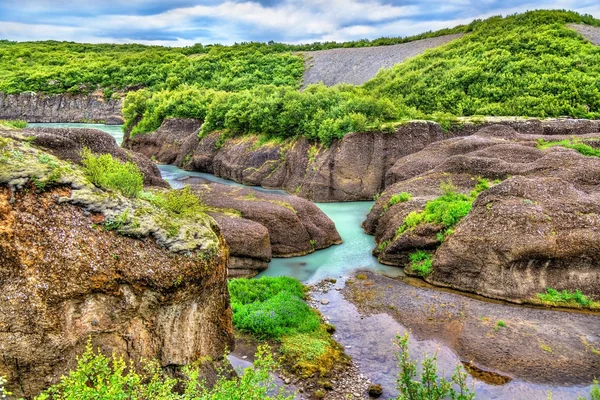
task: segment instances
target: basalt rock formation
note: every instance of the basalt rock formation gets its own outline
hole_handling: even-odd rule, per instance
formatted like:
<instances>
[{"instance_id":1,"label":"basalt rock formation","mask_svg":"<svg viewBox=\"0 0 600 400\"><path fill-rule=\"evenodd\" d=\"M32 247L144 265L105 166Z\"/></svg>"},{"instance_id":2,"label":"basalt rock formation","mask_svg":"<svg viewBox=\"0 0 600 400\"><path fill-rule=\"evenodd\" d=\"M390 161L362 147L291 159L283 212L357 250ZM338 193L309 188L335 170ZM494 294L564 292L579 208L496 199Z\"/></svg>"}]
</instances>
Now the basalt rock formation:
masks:
<instances>
[{"instance_id":1,"label":"basalt rock formation","mask_svg":"<svg viewBox=\"0 0 600 400\"><path fill-rule=\"evenodd\" d=\"M149 135L138 135L127 141L128 147L149 157L154 156L158 162L173 163L180 167L208 173L248 185L282 189L314 201L353 201L370 199L383 188L385 172L401 157L418 151L428 144L443 138L443 131L439 125L431 122L415 122L400 126L392 132L373 132L348 134L342 140L336 141L328 148L310 143L305 139L291 140L281 144L268 143L259 147L257 137L232 138L219 145L220 133L214 133L199 139L197 133L200 124L188 121L166 120L157 132Z\"/></svg>"},{"instance_id":2,"label":"basalt rock formation","mask_svg":"<svg viewBox=\"0 0 600 400\"><path fill-rule=\"evenodd\" d=\"M84 148L90 149L93 153L102 154L110 154L123 162L130 161L138 165L144 177L144 184L149 186L168 187L168 183L162 179L158 167L149 159L141 154L122 149L111 135L98 129L78 128L38 128L30 128L12 132L25 136L37 146L44 148L59 158L81 164L81 155ZM4 131L6 136L12 131Z\"/></svg>"},{"instance_id":3,"label":"basalt rock formation","mask_svg":"<svg viewBox=\"0 0 600 400\"><path fill-rule=\"evenodd\" d=\"M414 121L400 125L390 132L369 132L348 134L327 148L304 139L289 140L283 143L260 143L257 137L251 136L222 140L219 132L209 134L200 139L198 135L201 122L189 119L167 119L154 134L139 134L132 138L126 134L124 146L163 163L174 164L181 168L209 173L247 185L281 189L316 202L371 200L378 193L401 178L403 171L397 172L396 162L406 156L417 152L434 142L453 137L472 135L484 127L494 125L495 119L491 118L477 123L464 123L453 126L446 134L438 123L423 121ZM568 119L549 120L521 119L502 119L504 125L510 126L519 133L537 135L567 135L600 132L600 121Z\"/></svg>"},{"instance_id":4,"label":"basalt rock formation","mask_svg":"<svg viewBox=\"0 0 600 400\"><path fill-rule=\"evenodd\" d=\"M108 192L92 185L77 166L50 154L25 139L30 135L1 132L0 137L0 302L0 374L8 378L8 386L16 396L33 396L57 381L61 375L76 365L75 356L83 352L87 342L109 354L116 352L136 362L143 358L157 360L162 367L173 373L187 364L204 360L222 360L227 348L232 349L234 344L227 282L228 249L217 224L206 213L181 218L177 232L164 228L165 219L172 223L174 216L144 200L126 198L115 192ZM42 189L35 183L44 182Z\"/></svg>"},{"instance_id":5,"label":"basalt rock formation","mask_svg":"<svg viewBox=\"0 0 600 400\"><path fill-rule=\"evenodd\" d=\"M378 199L363 225L366 232L375 235L377 246L374 252L382 262L403 267L409 267L409 255L417 250L433 253L432 272L424 278L427 282L497 298L520 302L528 300L548 287L573 291L577 289L593 297L600 297L600 269L595 261L600 253L600 158L581 154L573 149L557 146L539 149L538 140L553 141L570 139L574 136L520 134L510 127L499 125L484 128L472 136L449 139L432 144L420 152L401 158L389 172L386 180L391 183ZM497 183L477 196L468 215L458 223L445 239L439 235L444 229L443 224L423 223L413 228L400 230L410 212L423 210L427 202L441 195L445 185L451 182L456 192L468 194L474 189L481 177ZM583 129L577 139L593 147L599 147L600 133L586 134ZM409 192L413 199L403 202L391 201L393 194Z\"/></svg>"},{"instance_id":6,"label":"basalt rock formation","mask_svg":"<svg viewBox=\"0 0 600 400\"><path fill-rule=\"evenodd\" d=\"M217 221L230 248L229 276L252 276L265 268L272 257L290 257L304 255L342 242L333 222L322 211L311 202L297 197L280 194L266 193L250 188L235 187L207 181L200 178L186 178L181 181L190 185L203 204L216 209L208 213Z\"/></svg>"},{"instance_id":7,"label":"basalt rock formation","mask_svg":"<svg viewBox=\"0 0 600 400\"><path fill-rule=\"evenodd\" d=\"M15 94L8 94L0 93L0 119L13 120L21 119L30 122L41 122L45 123L66 122L72 123L85 122L106 122L112 124L122 124L121 110L122 104L121 99L112 99L105 101L102 95L76 95L66 94L52 95L38 94L30 92Z\"/></svg>"}]
</instances>

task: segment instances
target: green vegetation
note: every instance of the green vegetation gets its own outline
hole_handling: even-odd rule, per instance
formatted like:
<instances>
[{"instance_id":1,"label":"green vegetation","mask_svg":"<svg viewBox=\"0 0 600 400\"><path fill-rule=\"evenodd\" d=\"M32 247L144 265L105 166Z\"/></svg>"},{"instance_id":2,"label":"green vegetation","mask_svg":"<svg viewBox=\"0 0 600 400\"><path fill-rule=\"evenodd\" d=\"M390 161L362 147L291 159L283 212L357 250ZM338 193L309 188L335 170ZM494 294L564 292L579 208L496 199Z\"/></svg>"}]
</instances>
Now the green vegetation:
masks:
<instances>
[{"instance_id":1,"label":"green vegetation","mask_svg":"<svg viewBox=\"0 0 600 400\"><path fill-rule=\"evenodd\" d=\"M290 52L273 48L265 44L251 43L228 47L222 46L196 46L189 48L174 48L138 45L86 44L48 41L44 42L16 42L0 41L0 70L4 71L0 84L0 93L19 93L29 91L48 93L91 93L98 89L110 89L102 91L104 97L112 97L115 90L134 90L144 87L157 90L174 88L182 84L193 84L199 87L231 91L245 89L264 84L298 87L303 70L303 59Z\"/></svg>"},{"instance_id":2,"label":"green vegetation","mask_svg":"<svg viewBox=\"0 0 600 400\"><path fill-rule=\"evenodd\" d=\"M133 368L133 364L129 365L122 358L115 355L108 357L99 352L94 352L89 342L85 351L79 358L76 369L61 378L60 383L54 385L36 398L38 400L110 400L119 399L142 400L190 400L267 399L290 400L295 396L285 396L281 390L275 390L274 381L270 374L277 367L267 347L259 347L254 364L254 368L247 368L241 377L230 380L220 376L212 389L207 388L203 381L199 379L199 367L189 366L183 369L183 378L173 378L165 375L156 361L144 362L144 372L138 373ZM177 385L183 391L180 395L174 390ZM0 381L0 393L2 393L2 381ZM268 394L274 390L276 394Z\"/></svg>"},{"instance_id":3,"label":"green vegetation","mask_svg":"<svg viewBox=\"0 0 600 400\"><path fill-rule=\"evenodd\" d=\"M320 317L304 301L306 290L297 279L286 277L266 277L259 279L250 280L244 279L237 279L229 281L229 287L233 312L233 322L238 330L249 333L261 339L280 339L284 336L300 333L309 333L318 330L320 326Z\"/></svg>"},{"instance_id":4,"label":"green vegetation","mask_svg":"<svg viewBox=\"0 0 600 400\"><path fill-rule=\"evenodd\" d=\"M402 202L406 202L411 200L413 196L409 193L406 192L402 192L397 194L392 195L387 204L383 207L384 211L387 211L388 208Z\"/></svg>"},{"instance_id":5,"label":"green vegetation","mask_svg":"<svg viewBox=\"0 0 600 400\"><path fill-rule=\"evenodd\" d=\"M591 16L565 11L533 11L506 17L493 17L483 21L473 21L468 29L472 32L460 39L411 59L390 69L383 70L373 79L365 84L366 89L383 97L401 97L406 106L415 108L426 115L441 112L457 116L477 115L551 117L566 115L578 117L600 118L600 49L581 37L578 33L566 27L566 23L583 23L600 27L600 21Z\"/></svg>"},{"instance_id":6,"label":"green vegetation","mask_svg":"<svg viewBox=\"0 0 600 400\"><path fill-rule=\"evenodd\" d=\"M546 149L551 147L558 146L573 149L585 156L592 157L600 157L600 149L595 148L583 142L578 138L574 138L570 140L554 141L546 141L540 138L537 146L540 149Z\"/></svg>"},{"instance_id":7,"label":"green vegetation","mask_svg":"<svg viewBox=\"0 0 600 400\"><path fill-rule=\"evenodd\" d=\"M540 302L547 305L572 307L585 308L600 309L600 301L596 301L585 295L578 289L573 292L570 292L566 290L561 291L551 288L547 288L545 293L538 293L535 302Z\"/></svg>"},{"instance_id":8,"label":"green vegetation","mask_svg":"<svg viewBox=\"0 0 600 400\"><path fill-rule=\"evenodd\" d=\"M425 356L421 364L421 374L419 378L418 373L418 367L417 362L411 359L408 348L408 343L409 337L406 332L403 336L397 336L397 344L400 350L397 356L398 360L398 364L401 370L397 382L397 388L400 393L396 400L441 400L445 399L462 400L471 400L475 398L474 389L467 386L467 372L459 364L450 380L438 376L436 356Z\"/></svg>"},{"instance_id":9,"label":"green vegetation","mask_svg":"<svg viewBox=\"0 0 600 400\"><path fill-rule=\"evenodd\" d=\"M0 120L0 127L12 129L22 129L26 127L27 126L27 122L23 120Z\"/></svg>"},{"instance_id":10,"label":"green vegetation","mask_svg":"<svg viewBox=\"0 0 600 400\"><path fill-rule=\"evenodd\" d=\"M236 279L228 281L233 313L233 322L235 327L242 332L248 333L259 339L270 339L281 343L279 350L283 356L281 360L293 370L303 376L309 376L316 373L321 376L325 375L335 366L344 360L343 349L333 340L328 332L331 328L321 323L320 315L304 302L306 289L297 279L286 277L265 277L258 279Z\"/></svg>"},{"instance_id":11,"label":"green vegetation","mask_svg":"<svg viewBox=\"0 0 600 400\"><path fill-rule=\"evenodd\" d=\"M447 236L453 232L453 227L463 218L468 214L477 195L495 184L499 183L499 181L490 182L488 179L477 177L477 183L469 195L458 193L451 182L442 183L440 187L443 195L433 200L427 202L423 211L419 212L414 211L408 214L404 221L403 225L398 228L397 236L424 223L438 224L443 225L443 229L438 236L438 240L443 241Z\"/></svg>"},{"instance_id":12,"label":"green vegetation","mask_svg":"<svg viewBox=\"0 0 600 400\"><path fill-rule=\"evenodd\" d=\"M118 160L113 159L112 155L108 154L99 155L95 155L87 148L83 150L82 159L85 175L95 185L100 188L115 190L128 197L135 197L140 193L143 188L143 177L137 165L131 162L122 163Z\"/></svg>"},{"instance_id":13,"label":"green vegetation","mask_svg":"<svg viewBox=\"0 0 600 400\"><path fill-rule=\"evenodd\" d=\"M429 275L432 272L433 258L432 254L422 250L418 250L410 254L409 257L410 262L409 267L412 272L417 274L422 277Z\"/></svg>"}]
</instances>

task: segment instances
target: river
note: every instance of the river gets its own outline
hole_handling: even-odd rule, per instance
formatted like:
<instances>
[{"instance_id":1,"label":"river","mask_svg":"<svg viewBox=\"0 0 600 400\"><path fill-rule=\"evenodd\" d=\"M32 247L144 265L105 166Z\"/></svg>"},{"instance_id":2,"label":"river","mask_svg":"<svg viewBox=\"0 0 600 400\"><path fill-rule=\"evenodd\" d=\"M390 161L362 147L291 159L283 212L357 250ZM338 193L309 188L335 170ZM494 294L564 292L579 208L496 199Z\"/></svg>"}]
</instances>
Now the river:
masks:
<instances>
[{"instance_id":1,"label":"river","mask_svg":"<svg viewBox=\"0 0 600 400\"><path fill-rule=\"evenodd\" d=\"M403 276L401 269L380 264L371 254L374 242L372 237L364 233L360 225L365 218L373 202L352 202L348 203L325 203L316 205L333 220L343 240L343 244L324 249L302 257L273 259L266 270L258 276L275 276L282 275L293 276L306 283L315 283L325 278L337 278L336 289L342 289L354 270L362 269L393 277ZM373 382L383 384L385 399L396 395L395 380L398 373L395 356L395 348L392 342L398 332L402 334L407 328L411 333L415 327L401 325L398 320L383 312L368 314L359 312L353 304L345 299L340 290L333 289L325 293L315 293L316 299L327 299L329 303L320 307L321 312L337 327L336 339L346 347L346 351L355 361L363 374L369 377ZM487 383L477 379L469 378L477 393L477 399L547 399L550 391L554 400L575 399L579 396L589 396L591 382L574 385L562 385L552 377L541 376L533 382L513 375L510 382L500 385ZM439 340L440 334L410 335L411 356L421 359L424 353L437 353L438 362L445 375L450 376L454 368L460 361L453 347L447 344L452 343L455 337ZM478 299L468 298L458 293L446 293L440 296L455 302L472 302L471 309L485 309L487 314L499 313L503 315L519 314L520 310L528 310L529 315L541 315L548 319L548 314L556 319L555 324L564 324L568 330L570 313L545 310L532 310L523 307ZM186 176L199 176L209 180L230 185L240 184L203 173L185 171L170 165L158 165L163 177L174 187L183 186L176 179ZM90 124L30 124L30 126L65 127L81 127L96 128L109 133L120 143L123 136L120 127ZM414 291L422 291L423 297L438 298L442 292L431 288L414 288ZM421 305L420 295L406 298L401 301L413 302L416 308ZM255 188L267 192L284 193L280 191ZM546 369L540 364L540 372ZM417 314L426 312L417 310ZM600 371L594 375L600 376Z\"/></svg>"}]
</instances>

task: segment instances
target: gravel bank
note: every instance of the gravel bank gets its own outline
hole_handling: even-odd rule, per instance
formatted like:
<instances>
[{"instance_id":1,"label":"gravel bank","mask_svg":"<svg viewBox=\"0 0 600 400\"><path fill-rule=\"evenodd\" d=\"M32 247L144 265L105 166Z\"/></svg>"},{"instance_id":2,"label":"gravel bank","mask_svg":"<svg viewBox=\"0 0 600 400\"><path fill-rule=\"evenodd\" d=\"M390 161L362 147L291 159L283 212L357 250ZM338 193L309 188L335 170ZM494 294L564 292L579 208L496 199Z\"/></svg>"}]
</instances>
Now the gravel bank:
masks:
<instances>
[{"instance_id":1,"label":"gravel bank","mask_svg":"<svg viewBox=\"0 0 600 400\"><path fill-rule=\"evenodd\" d=\"M310 84L322 82L328 86L340 83L347 83L359 85L374 77L381 68L388 68L409 58L422 53L427 49L443 45L462 36L462 34L454 34L396 45L358 48L345 48L305 52L306 60L306 70L303 83L304 87Z\"/></svg>"},{"instance_id":2,"label":"gravel bank","mask_svg":"<svg viewBox=\"0 0 600 400\"><path fill-rule=\"evenodd\" d=\"M577 31L581 34L587 39L596 45L600 45L600 27L596 27L587 25L577 24L570 24L567 26Z\"/></svg>"}]
</instances>

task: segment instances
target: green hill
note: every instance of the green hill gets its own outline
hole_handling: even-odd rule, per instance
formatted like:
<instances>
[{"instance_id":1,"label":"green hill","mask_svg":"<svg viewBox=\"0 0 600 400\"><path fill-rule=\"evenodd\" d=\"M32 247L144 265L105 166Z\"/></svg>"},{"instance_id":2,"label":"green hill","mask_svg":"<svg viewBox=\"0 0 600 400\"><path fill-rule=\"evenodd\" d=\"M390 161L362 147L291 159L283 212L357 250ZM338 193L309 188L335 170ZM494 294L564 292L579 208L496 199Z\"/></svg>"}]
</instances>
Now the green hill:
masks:
<instances>
[{"instance_id":1,"label":"green hill","mask_svg":"<svg viewBox=\"0 0 600 400\"><path fill-rule=\"evenodd\" d=\"M180 49L134 45L87 45L71 43L43 42L20 43L0 42L0 92L15 93L26 91L53 93L87 93L103 88L107 97L115 92L128 93L124 107L126 125L134 135L155 130L165 117L190 117L204 120L203 133L221 129L226 135L259 134L269 138L286 138L304 136L327 144L349 132L381 127L385 123L418 118L445 120L462 115L600 118L600 49L566 26L573 23L600 26L600 19L567 11L541 11L474 21L469 25L407 38L384 38L379 40L294 46L274 43L269 44L249 43L232 46L196 46ZM466 33L463 37L383 71L362 86L340 85L328 88L322 85L314 85L299 93L304 66L303 59L295 50L372 46L378 44L393 44L458 32Z\"/></svg>"}]
</instances>

